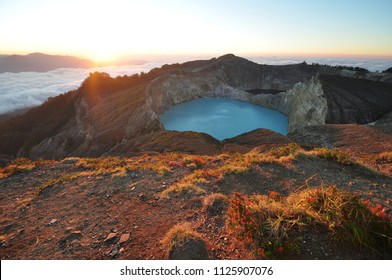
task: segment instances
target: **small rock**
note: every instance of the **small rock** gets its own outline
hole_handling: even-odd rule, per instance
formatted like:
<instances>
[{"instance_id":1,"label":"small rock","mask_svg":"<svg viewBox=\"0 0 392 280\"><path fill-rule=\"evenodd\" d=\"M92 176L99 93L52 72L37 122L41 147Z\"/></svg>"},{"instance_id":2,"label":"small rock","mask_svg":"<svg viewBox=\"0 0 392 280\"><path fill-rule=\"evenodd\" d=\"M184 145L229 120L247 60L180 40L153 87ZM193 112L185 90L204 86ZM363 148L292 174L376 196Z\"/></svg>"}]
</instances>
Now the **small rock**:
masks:
<instances>
[{"instance_id":1,"label":"small rock","mask_svg":"<svg viewBox=\"0 0 392 280\"><path fill-rule=\"evenodd\" d=\"M77 245L80 245L80 241L76 239L74 241L73 239L70 243L70 245L75 245L73 246Z\"/></svg>"},{"instance_id":2,"label":"small rock","mask_svg":"<svg viewBox=\"0 0 392 280\"><path fill-rule=\"evenodd\" d=\"M76 239L80 239L82 236L82 235L81 231L77 230L78 231L74 231L70 234L69 235L67 238L67 240L72 241Z\"/></svg>"},{"instance_id":3,"label":"small rock","mask_svg":"<svg viewBox=\"0 0 392 280\"><path fill-rule=\"evenodd\" d=\"M68 245L69 244L75 244L76 242L75 240L81 239L82 237L82 235L81 231L73 231L73 232L69 234L70 235L64 237L59 241L58 245L60 248L61 249L65 249Z\"/></svg>"},{"instance_id":4,"label":"small rock","mask_svg":"<svg viewBox=\"0 0 392 280\"><path fill-rule=\"evenodd\" d=\"M69 233L75 228L72 227L67 227L65 233Z\"/></svg>"},{"instance_id":5,"label":"small rock","mask_svg":"<svg viewBox=\"0 0 392 280\"><path fill-rule=\"evenodd\" d=\"M59 248L63 250L67 247L67 243L66 239L61 239L58 244Z\"/></svg>"},{"instance_id":6,"label":"small rock","mask_svg":"<svg viewBox=\"0 0 392 280\"><path fill-rule=\"evenodd\" d=\"M125 242L129 240L130 236L130 234L128 233L124 234L122 234L118 243L120 244Z\"/></svg>"},{"instance_id":7,"label":"small rock","mask_svg":"<svg viewBox=\"0 0 392 280\"><path fill-rule=\"evenodd\" d=\"M112 249L108 252L108 255L111 257L115 257L119 252L119 245L117 244L115 244Z\"/></svg>"},{"instance_id":8,"label":"small rock","mask_svg":"<svg viewBox=\"0 0 392 280\"><path fill-rule=\"evenodd\" d=\"M140 194L139 197L144 203L147 199L146 195L142 194Z\"/></svg>"},{"instance_id":9,"label":"small rock","mask_svg":"<svg viewBox=\"0 0 392 280\"><path fill-rule=\"evenodd\" d=\"M113 242L117 235L116 233L111 232L111 234L110 232L106 238L105 238L104 242L110 243Z\"/></svg>"},{"instance_id":10,"label":"small rock","mask_svg":"<svg viewBox=\"0 0 392 280\"><path fill-rule=\"evenodd\" d=\"M86 247L90 246L90 240L87 238L82 239L80 241L80 245L84 247Z\"/></svg>"},{"instance_id":11,"label":"small rock","mask_svg":"<svg viewBox=\"0 0 392 280\"><path fill-rule=\"evenodd\" d=\"M49 225L51 225L55 224L58 220L56 219L52 219L49 223Z\"/></svg>"}]
</instances>

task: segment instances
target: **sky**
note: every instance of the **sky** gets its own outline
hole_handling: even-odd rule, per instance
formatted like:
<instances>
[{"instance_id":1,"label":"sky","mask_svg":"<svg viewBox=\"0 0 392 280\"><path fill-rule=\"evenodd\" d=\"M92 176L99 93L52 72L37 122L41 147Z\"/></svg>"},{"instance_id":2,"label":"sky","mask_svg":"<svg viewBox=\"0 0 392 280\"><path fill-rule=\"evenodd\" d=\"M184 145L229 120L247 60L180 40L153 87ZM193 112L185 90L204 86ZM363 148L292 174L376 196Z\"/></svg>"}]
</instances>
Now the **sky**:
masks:
<instances>
[{"instance_id":1,"label":"sky","mask_svg":"<svg viewBox=\"0 0 392 280\"><path fill-rule=\"evenodd\" d=\"M108 61L126 56L169 55L198 55L213 56L231 53L238 55L296 55L319 56L375 56L392 57L392 0L386 0L246 0L237 1L231 0L79 0L0 0L0 54L27 54L33 52L74 55L91 59L97 62Z\"/></svg>"}]
</instances>

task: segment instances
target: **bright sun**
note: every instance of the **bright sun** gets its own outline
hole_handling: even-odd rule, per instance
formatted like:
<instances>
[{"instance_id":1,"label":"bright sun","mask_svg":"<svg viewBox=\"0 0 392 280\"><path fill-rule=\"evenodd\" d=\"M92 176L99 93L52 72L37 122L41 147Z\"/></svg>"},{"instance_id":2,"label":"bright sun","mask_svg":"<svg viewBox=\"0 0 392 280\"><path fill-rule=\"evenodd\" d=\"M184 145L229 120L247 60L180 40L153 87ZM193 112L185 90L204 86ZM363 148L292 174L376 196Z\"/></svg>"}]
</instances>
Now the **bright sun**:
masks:
<instances>
[{"instance_id":1,"label":"bright sun","mask_svg":"<svg viewBox=\"0 0 392 280\"><path fill-rule=\"evenodd\" d=\"M113 46L99 44L101 45L96 46L92 52L91 55L95 62L99 64L105 64L111 62L113 62L116 58L117 55L115 50L111 47Z\"/></svg>"}]
</instances>

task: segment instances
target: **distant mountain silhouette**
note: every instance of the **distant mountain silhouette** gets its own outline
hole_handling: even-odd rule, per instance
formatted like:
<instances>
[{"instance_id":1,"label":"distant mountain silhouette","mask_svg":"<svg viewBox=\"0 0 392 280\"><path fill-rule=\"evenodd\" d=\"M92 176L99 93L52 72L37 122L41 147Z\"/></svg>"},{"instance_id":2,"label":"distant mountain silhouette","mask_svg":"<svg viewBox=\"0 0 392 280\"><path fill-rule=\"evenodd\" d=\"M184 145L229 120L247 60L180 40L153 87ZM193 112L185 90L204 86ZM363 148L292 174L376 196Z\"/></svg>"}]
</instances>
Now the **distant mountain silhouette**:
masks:
<instances>
[{"instance_id":1,"label":"distant mountain silhouette","mask_svg":"<svg viewBox=\"0 0 392 280\"><path fill-rule=\"evenodd\" d=\"M71 56L51 55L40 53L33 53L26 55L18 55L0 56L0 73L9 72L15 72L13 73L29 71L44 72L52 70L59 68L89 68L94 66L94 63L91 61Z\"/></svg>"}]
</instances>

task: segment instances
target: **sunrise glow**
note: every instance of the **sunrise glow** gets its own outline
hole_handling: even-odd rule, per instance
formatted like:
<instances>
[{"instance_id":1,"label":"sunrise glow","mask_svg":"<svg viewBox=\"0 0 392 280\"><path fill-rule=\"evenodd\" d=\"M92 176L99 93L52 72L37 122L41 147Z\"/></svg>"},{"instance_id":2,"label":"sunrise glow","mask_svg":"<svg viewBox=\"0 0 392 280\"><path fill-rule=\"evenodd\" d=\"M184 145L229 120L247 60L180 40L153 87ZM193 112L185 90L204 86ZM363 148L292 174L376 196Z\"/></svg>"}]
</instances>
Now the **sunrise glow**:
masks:
<instances>
[{"instance_id":1,"label":"sunrise glow","mask_svg":"<svg viewBox=\"0 0 392 280\"><path fill-rule=\"evenodd\" d=\"M6 0L0 2L0 54L25 54L38 51L53 54L67 54L80 56L100 62L107 62L128 55L136 56L141 55L220 55L226 53L234 53L240 55L308 55L353 56L383 56L392 57L392 1L385 0L365 1L310 1L306 0L294 1L263 1L259 0L233 1L159 1L155 0L141 1L125 1L119 0L103 1L48 1Z\"/></svg>"}]
</instances>

